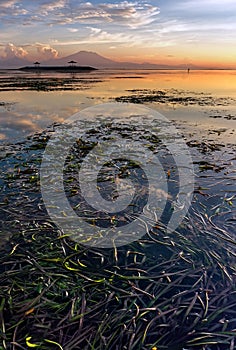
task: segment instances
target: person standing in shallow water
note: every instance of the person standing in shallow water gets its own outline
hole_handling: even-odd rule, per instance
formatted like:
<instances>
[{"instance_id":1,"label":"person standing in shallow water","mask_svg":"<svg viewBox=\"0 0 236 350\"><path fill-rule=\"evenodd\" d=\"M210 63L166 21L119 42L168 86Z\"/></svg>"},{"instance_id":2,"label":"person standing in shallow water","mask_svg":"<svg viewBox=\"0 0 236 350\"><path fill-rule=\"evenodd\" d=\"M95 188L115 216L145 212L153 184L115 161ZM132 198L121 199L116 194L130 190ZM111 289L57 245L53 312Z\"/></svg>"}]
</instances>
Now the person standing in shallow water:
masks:
<instances>
[{"instance_id":1,"label":"person standing in shallow water","mask_svg":"<svg viewBox=\"0 0 236 350\"><path fill-rule=\"evenodd\" d=\"M188 75L190 72L190 68L187 69Z\"/></svg>"}]
</instances>

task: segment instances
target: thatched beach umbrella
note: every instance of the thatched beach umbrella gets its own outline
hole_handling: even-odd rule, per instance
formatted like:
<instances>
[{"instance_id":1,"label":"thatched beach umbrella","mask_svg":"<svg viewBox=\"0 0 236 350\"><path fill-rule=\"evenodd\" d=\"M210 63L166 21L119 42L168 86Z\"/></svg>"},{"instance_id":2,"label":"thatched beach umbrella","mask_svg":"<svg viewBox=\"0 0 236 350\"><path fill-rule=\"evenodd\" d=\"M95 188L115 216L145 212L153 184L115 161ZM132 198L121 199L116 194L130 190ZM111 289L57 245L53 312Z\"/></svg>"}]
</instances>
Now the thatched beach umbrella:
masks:
<instances>
[{"instance_id":1,"label":"thatched beach umbrella","mask_svg":"<svg viewBox=\"0 0 236 350\"><path fill-rule=\"evenodd\" d=\"M78 62L71 60L73 61L69 61L68 64L70 64L71 67L76 66L74 65Z\"/></svg>"},{"instance_id":2,"label":"thatched beach umbrella","mask_svg":"<svg viewBox=\"0 0 236 350\"><path fill-rule=\"evenodd\" d=\"M34 61L34 65L37 69L40 65L40 62L36 61L35 63Z\"/></svg>"}]
</instances>

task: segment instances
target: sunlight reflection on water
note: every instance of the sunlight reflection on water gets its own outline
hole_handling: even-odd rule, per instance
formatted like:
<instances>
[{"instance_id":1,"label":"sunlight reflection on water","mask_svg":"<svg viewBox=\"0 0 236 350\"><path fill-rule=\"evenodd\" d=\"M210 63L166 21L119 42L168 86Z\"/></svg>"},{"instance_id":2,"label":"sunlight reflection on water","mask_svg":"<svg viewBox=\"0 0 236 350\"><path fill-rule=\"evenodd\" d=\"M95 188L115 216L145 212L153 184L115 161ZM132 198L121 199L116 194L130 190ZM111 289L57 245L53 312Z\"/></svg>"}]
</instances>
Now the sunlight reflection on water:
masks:
<instances>
[{"instance_id":1,"label":"sunlight reflection on water","mask_svg":"<svg viewBox=\"0 0 236 350\"><path fill-rule=\"evenodd\" d=\"M184 71L154 71L150 70L140 71L110 71L101 70L88 74L77 74L75 77L83 81L81 86L87 88L74 91L32 91L28 90L20 91L0 91L0 142L11 142L23 139L28 135L42 130L55 122L62 122L71 115L87 107L100 103L111 102L111 98L132 94L134 93L126 90L146 89L151 90L175 89L184 91L185 96L193 96L197 93L205 93L212 96L236 98L236 71L191 71L189 75ZM225 106L197 105L184 106L172 103L165 104L155 103L147 103L146 105L166 115L169 119L177 121L183 125L184 129L189 129L188 133L195 132L200 133L207 130L212 137L216 136L231 142L235 139L234 129L236 125L236 102L234 101ZM9 73L1 71L0 76L0 90L4 79L9 78L19 79L23 78L36 79L37 75ZM41 79L53 79L71 78L61 74L49 74L37 77ZM90 84L85 80L89 78ZM233 117L227 119L227 115Z\"/></svg>"}]
</instances>

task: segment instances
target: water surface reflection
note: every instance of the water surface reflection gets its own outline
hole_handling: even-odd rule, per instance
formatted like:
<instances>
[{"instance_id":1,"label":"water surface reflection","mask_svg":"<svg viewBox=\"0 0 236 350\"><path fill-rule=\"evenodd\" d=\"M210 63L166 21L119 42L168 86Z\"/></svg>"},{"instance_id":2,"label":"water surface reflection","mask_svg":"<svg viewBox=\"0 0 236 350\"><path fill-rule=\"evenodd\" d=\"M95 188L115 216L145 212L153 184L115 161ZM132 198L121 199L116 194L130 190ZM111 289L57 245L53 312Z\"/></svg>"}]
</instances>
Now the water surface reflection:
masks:
<instances>
[{"instance_id":1,"label":"water surface reflection","mask_svg":"<svg viewBox=\"0 0 236 350\"><path fill-rule=\"evenodd\" d=\"M87 107L100 103L108 102L117 97L131 94L130 90L167 90L174 89L182 94L193 96L197 94L202 93L213 96L236 99L236 71L191 71L189 75L184 71L169 71L163 70L159 71L147 70L138 71L100 70L87 75L79 74L74 77L61 74L42 74L37 78L46 80L75 79L79 79L81 88L74 91L75 85L71 84L70 90L42 91L23 90L15 91L3 91L3 80L7 78L14 86L14 82L27 78L29 81L37 79L36 75L13 72L0 72L0 142L11 142L23 139L28 135L45 128L55 122L62 122L73 114ZM228 105L216 106L207 105L203 106L184 106L172 103L167 104L153 103L145 103L150 107L155 109L164 114L168 118L189 127L192 131L197 130L202 132L225 128L225 131L211 133L230 141L233 140L236 121L236 103L232 100Z\"/></svg>"}]
</instances>

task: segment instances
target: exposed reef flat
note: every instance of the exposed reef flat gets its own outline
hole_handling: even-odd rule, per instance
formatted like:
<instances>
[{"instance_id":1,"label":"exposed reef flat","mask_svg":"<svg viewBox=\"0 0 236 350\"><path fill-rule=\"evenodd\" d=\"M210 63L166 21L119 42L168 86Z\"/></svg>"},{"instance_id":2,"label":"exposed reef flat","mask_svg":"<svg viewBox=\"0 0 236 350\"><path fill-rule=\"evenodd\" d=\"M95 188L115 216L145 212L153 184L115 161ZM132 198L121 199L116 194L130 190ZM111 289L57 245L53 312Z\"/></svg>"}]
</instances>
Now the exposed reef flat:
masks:
<instances>
[{"instance_id":1,"label":"exposed reef flat","mask_svg":"<svg viewBox=\"0 0 236 350\"><path fill-rule=\"evenodd\" d=\"M210 94L187 91L182 90L178 89L164 89L160 90L154 89L132 89L127 91L127 95L120 96L115 98L115 101L119 102L140 104L147 103L172 104L186 106L194 105L205 106L227 106L233 103L235 99L228 97L215 97Z\"/></svg>"},{"instance_id":2,"label":"exposed reef flat","mask_svg":"<svg viewBox=\"0 0 236 350\"><path fill-rule=\"evenodd\" d=\"M126 246L108 249L84 246L59 231L48 215L40 192L40 165L49 137L62 125L56 124L42 132L31 136L22 143L2 147L0 183L1 190L0 199L0 285L1 315L4 322L3 332L3 349L10 349L9 344L24 349L32 347L42 350L59 349L82 349L87 350L96 349L112 350L119 349L135 350L140 349L173 349L204 350L235 349L235 292L236 288L235 249L235 207L236 203L235 188L235 145L229 146L190 139L187 144L192 155L196 180L192 202L188 215L176 231L166 233L164 221L172 213L166 206L165 214L142 239ZM148 133L141 123L133 125L107 122L98 127L91 123L91 129L84 132L82 137L76 141L67 157L63 174L65 194L75 213L94 225L109 224L112 228L129 220L144 207L148 184L139 165L123 159L105 164L98 175L98 186L103 197L111 201L116 191L115 176L132 181L136 188L133 202L125 214L104 213L87 205L78 186L77 179L79 166L93 147L101 140L107 142L118 136L145 143L149 150L158 154L165 173L169 173L168 192L175 199L178 194L178 173L175 162L156 134Z\"/></svg>"},{"instance_id":3,"label":"exposed reef flat","mask_svg":"<svg viewBox=\"0 0 236 350\"><path fill-rule=\"evenodd\" d=\"M70 77L62 77L58 78L48 77L31 77L33 76L27 77L21 77L17 76L15 77L5 78L0 80L0 91L21 91L25 90L46 91L57 91L61 90L65 91L76 90L83 90L91 88L92 85L96 83L101 82L101 80L92 78L88 79L86 75L84 78ZM0 105L6 104L6 102L1 102L0 100Z\"/></svg>"}]
</instances>

